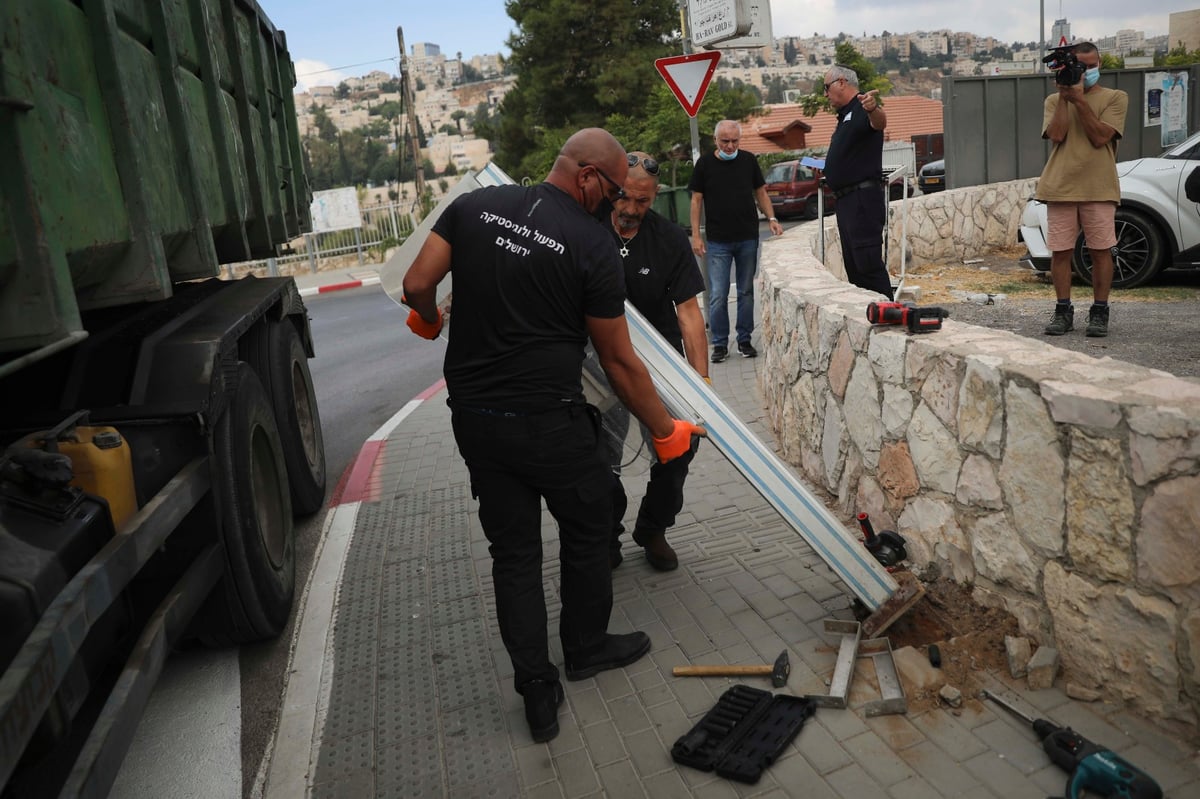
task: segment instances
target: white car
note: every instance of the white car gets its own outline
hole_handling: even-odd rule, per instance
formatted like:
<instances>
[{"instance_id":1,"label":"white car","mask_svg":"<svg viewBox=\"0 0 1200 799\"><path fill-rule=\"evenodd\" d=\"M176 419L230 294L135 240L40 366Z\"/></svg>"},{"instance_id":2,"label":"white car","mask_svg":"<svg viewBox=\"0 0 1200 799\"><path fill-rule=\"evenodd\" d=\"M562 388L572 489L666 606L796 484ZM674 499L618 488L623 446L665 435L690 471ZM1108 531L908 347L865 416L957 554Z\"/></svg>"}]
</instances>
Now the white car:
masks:
<instances>
[{"instance_id":1,"label":"white car","mask_svg":"<svg viewBox=\"0 0 1200 799\"><path fill-rule=\"evenodd\" d=\"M1165 268L1200 269L1200 204L1186 197L1184 185L1187 178L1200 164L1200 132L1159 156L1116 163L1122 198L1116 213L1117 246L1114 253L1114 288L1130 288L1144 283ZM1036 271L1049 273L1051 253L1046 245L1047 222L1045 204L1031 198L1024 210L1019 237L1028 247L1028 255L1023 260ZM1075 246L1072 261L1074 271L1090 285L1091 258L1081 234Z\"/></svg>"}]
</instances>

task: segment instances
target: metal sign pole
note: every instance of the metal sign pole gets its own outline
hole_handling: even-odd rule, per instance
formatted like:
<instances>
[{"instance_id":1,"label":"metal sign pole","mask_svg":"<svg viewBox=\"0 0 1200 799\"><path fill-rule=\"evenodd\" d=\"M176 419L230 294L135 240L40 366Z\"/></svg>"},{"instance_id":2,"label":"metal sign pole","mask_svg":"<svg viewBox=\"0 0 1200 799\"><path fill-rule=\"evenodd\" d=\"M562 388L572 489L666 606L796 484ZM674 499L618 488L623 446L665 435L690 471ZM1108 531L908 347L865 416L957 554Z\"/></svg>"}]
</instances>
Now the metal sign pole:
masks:
<instances>
[{"instance_id":1,"label":"metal sign pole","mask_svg":"<svg viewBox=\"0 0 1200 799\"><path fill-rule=\"evenodd\" d=\"M688 24L688 9L687 0L679 0L680 20L682 36L683 54L690 55L693 51ZM689 121L691 150L693 167L700 157L698 122L696 116L690 116Z\"/></svg>"}]
</instances>

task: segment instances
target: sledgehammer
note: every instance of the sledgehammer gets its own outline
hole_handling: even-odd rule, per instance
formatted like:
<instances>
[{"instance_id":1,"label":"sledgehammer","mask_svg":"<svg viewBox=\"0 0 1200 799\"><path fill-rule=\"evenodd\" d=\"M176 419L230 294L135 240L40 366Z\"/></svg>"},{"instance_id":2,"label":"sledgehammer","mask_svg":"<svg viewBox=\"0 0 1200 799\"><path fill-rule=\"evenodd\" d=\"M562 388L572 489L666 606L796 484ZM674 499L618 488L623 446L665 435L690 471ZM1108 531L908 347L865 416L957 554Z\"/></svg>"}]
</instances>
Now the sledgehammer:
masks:
<instances>
[{"instance_id":1,"label":"sledgehammer","mask_svg":"<svg viewBox=\"0 0 1200 799\"><path fill-rule=\"evenodd\" d=\"M673 676L727 676L770 675L773 687L781 687L786 684L790 673L790 662L785 649L778 657L773 665L713 665L679 666L673 668L672 672Z\"/></svg>"}]
</instances>

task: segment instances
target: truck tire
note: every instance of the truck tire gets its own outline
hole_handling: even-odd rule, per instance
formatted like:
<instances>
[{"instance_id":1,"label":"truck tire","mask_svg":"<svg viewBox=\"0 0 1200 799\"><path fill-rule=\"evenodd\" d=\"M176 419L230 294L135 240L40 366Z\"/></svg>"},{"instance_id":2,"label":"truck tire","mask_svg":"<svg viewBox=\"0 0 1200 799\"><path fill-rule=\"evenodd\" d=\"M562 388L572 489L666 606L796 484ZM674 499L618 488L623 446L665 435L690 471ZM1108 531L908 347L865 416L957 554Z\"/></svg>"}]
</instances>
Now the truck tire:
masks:
<instances>
[{"instance_id":1,"label":"truck tire","mask_svg":"<svg viewBox=\"0 0 1200 799\"><path fill-rule=\"evenodd\" d=\"M255 371L246 362L238 362L236 381L227 407L213 431L213 489L218 503L226 563L225 573L201 615L200 637L207 643L217 645L239 644L277 636L286 626L295 589L295 548L291 504L284 457L273 411L266 392Z\"/></svg>"},{"instance_id":2,"label":"truck tire","mask_svg":"<svg viewBox=\"0 0 1200 799\"><path fill-rule=\"evenodd\" d=\"M299 516L308 516L323 508L327 479L325 455L321 422L306 353L296 328L288 319L267 325L267 361L260 373L265 372L264 382L271 397L288 475L293 513Z\"/></svg>"}]
</instances>

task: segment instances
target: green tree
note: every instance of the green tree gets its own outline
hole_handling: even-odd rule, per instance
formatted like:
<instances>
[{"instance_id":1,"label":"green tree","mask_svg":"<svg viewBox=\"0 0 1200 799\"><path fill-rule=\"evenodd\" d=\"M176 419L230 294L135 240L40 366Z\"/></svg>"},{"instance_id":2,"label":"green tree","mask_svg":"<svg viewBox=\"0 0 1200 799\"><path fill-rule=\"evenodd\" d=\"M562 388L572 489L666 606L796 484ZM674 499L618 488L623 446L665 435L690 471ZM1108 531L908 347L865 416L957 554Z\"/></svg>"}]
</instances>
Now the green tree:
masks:
<instances>
[{"instance_id":1,"label":"green tree","mask_svg":"<svg viewBox=\"0 0 1200 799\"><path fill-rule=\"evenodd\" d=\"M468 63L462 63L458 83L468 83L482 81L484 78L481 72Z\"/></svg>"},{"instance_id":2,"label":"green tree","mask_svg":"<svg viewBox=\"0 0 1200 799\"><path fill-rule=\"evenodd\" d=\"M784 78L780 76L773 76L767 80L765 103L783 103L785 100L785 90L789 87Z\"/></svg>"},{"instance_id":3,"label":"green tree","mask_svg":"<svg viewBox=\"0 0 1200 799\"><path fill-rule=\"evenodd\" d=\"M1166 54L1156 54L1154 60L1155 66L1184 66L1196 63L1200 63L1200 48L1189 52L1180 40L1175 48L1170 49Z\"/></svg>"},{"instance_id":4,"label":"green tree","mask_svg":"<svg viewBox=\"0 0 1200 799\"><path fill-rule=\"evenodd\" d=\"M516 177L537 174L546 166L544 152L578 128L602 124L610 114L637 112L661 80L650 66L656 58L679 51L678 12L675 0L506 0L506 10L518 29L507 39L511 54L507 64L519 78L516 87L504 97L494 140L497 163Z\"/></svg>"},{"instance_id":5,"label":"green tree","mask_svg":"<svg viewBox=\"0 0 1200 799\"><path fill-rule=\"evenodd\" d=\"M878 74L874 65L857 51L848 41L840 41L836 46L836 63L853 69L859 79L859 91L864 93L876 89L881 97L890 93L893 85L886 77ZM814 86L813 93L800 99L806 116L813 116L820 110L832 111L832 107L823 91L823 78Z\"/></svg>"},{"instance_id":6,"label":"green tree","mask_svg":"<svg viewBox=\"0 0 1200 799\"><path fill-rule=\"evenodd\" d=\"M346 82L342 80L335 89L335 96L339 99L347 99L350 93L350 88Z\"/></svg>"},{"instance_id":7,"label":"green tree","mask_svg":"<svg viewBox=\"0 0 1200 799\"><path fill-rule=\"evenodd\" d=\"M457 133L461 135L462 133L462 121L469 116L468 112L465 110L460 108L451 113L451 119L456 123L457 129Z\"/></svg>"},{"instance_id":8,"label":"green tree","mask_svg":"<svg viewBox=\"0 0 1200 799\"><path fill-rule=\"evenodd\" d=\"M788 38L784 45L783 52L783 56L786 63L790 65L794 65L798 54L793 38Z\"/></svg>"},{"instance_id":9,"label":"green tree","mask_svg":"<svg viewBox=\"0 0 1200 799\"><path fill-rule=\"evenodd\" d=\"M320 140L331 144L337 140L338 130L323 108L317 107L313 115L313 125L316 130L317 136Z\"/></svg>"},{"instance_id":10,"label":"green tree","mask_svg":"<svg viewBox=\"0 0 1200 799\"><path fill-rule=\"evenodd\" d=\"M1115 70L1124 69L1124 57L1116 56L1109 54L1101 54L1100 66L1102 70Z\"/></svg>"}]
</instances>

